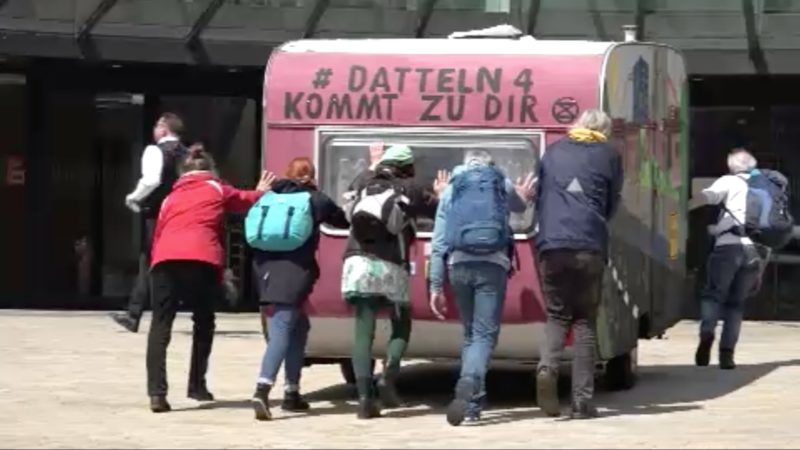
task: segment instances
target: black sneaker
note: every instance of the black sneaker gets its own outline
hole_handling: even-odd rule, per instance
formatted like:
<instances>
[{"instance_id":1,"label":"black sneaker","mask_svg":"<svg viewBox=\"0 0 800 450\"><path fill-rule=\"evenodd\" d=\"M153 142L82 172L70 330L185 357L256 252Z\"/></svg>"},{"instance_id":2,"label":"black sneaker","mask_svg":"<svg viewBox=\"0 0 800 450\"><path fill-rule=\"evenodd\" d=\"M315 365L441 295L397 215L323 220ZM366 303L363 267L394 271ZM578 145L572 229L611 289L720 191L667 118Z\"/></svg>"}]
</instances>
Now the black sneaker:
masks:
<instances>
[{"instance_id":1,"label":"black sneaker","mask_svg":"<svg viewBox=\"0 0 800 450\"><path fill-rule=\"evenodd\" d=\"M214 397L212 393L205 388L195 391L189 391L187 395L188 398L193 399L200 402L210 402L214 401Z\"/></svg>"},{"instance_id":2,"label":"black sneaker","mask_svg":"<svg viewBox=\"0 0 800 450\"><path fill-rule=\"evenodd\" d=\"M704 367L709 365L710 361L710 354L713 343L713 338L701 337L695 356L695 362L698 367Z\"/></svg>"},{"instance_id":3,"label":"black sneaker","mask_svg":"<svg viewBox=\"0 0 800 450\"><path fill-rule=\"evenodd\" d=\"M587 402L581 402L577 403L573 403L572 409L570 413L570 418L574 420L583 420L595 418L599 416L599 412L591 403Z\"/></svg>"},{"instance_id":4,"label":"black sneaker","mask_svg":"<svg viewBox=\"0 0 800 450\"><path fill-rule=\"evenodd\" d=\"M299 392L296 391L292 392L285 392L284 397L281 407L282 410L292 412L299 412L308 411L310 408L310 404L301 396Z\"/></svg>"},{"instance_id":5,"label":"black sneaker","mask_svg":"<svg viewBox=\"0 0 800 450\"><path fill-rule=\"evenodd\" d=\"M380 376L377 382L377 390L381 403L384 408L398 408L403 406L403 403L396 389L396 376L394 375L385 374Z\"/></svg>"},{"instance_id":6,"label":"black sneaker","mask_svg":"<svg viewBox=\"0 0 800 450\"><path fill-rule=\"evenodd\" d=\"M113 313L109 315L117 324L121 326L128 331L133 333L137 333L139 328L140 322L140 318L135 318L126 312L124 313Z\"/></svg>"},{"instance_id":7,"label":"black sneaker","mask_svg":"<svg viewBox=\"0 0 800 450\"><path fill-rule=\"evenodd\" d=\"M736 365L734 359L734 351L732 350L720 349L719 354L719 365L720 369L725 370L732 370L736 368Z\"/></svg>"},{"instance_id":8,"label":"black sneaker","mask_svg":"<svg viewBox=\"0 0 800 450\"><path fill-rule=\"evenodd\" d=\"M538 406L550 417L558 417L561 413L561 409L558 394L558 375L547 367L543 367L538 371L536 379L537 399Z\"/></svg>"},{"instance_id":9,"label":"black sneaker","mask_svg":"<svg viewBox=\"0 0 800 450\"><path fill-rule=\"evenodd\" d=\"M380 409L376 403L374 398L368 397L359 397L359 401L357 413L357 418L363 420L367 420L380 417L381 415Z\"/></svg>"},{"instance_id":10,"label":"black sneaker","mask_svg":"<svg viewBox=\"0 0 800 450\"><path fill-rule=\"evenodd\" d=\"M165 413L171 411L171 406L167 401L166 396L161 395L157 396L150 396L150 408L153 413Z\"/></svg>"},{"instance_id":11,"label":"black sneaker","mask_svg":"<svg viewBox=\"0 0 800 450\"><path fill-rule=\"evenodd\" d=\"M251 401L254 411L256 420L263 421L268 421L272 419L268 401L269 399L269 394L272 387L271 385L263 384L258 384L255 392Z\"/></svg>"},{"instance_id":12,"label":"black sneaker","mask_svg":"<svg viewBox=\"0 0 800 450\"><path fill-rule=\"evenodd\" d=\"M447 409L446 419L449 424L453 426L459 426L464 420L467 414L469 403L474 393L474 385L471 379L462 378L458 382L456 386L454 399L452 400Z\"/></svg>"}]
</instances>

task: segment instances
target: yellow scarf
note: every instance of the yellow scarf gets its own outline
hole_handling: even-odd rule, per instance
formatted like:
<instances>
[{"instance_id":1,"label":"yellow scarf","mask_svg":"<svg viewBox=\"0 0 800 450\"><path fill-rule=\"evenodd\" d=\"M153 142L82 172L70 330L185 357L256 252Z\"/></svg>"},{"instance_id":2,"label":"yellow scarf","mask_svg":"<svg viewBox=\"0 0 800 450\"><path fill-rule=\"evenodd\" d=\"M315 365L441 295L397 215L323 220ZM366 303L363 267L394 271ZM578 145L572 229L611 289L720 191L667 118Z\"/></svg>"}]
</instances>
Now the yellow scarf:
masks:
<instances>
[{"instance_id":1,"label":"yellow scarf","mask_svg":"<svg viewBox=\"0 0 800 450\"><path fill-rule=\"evenodd\" d=\"M606 142L607 138L603 133L596 131L588 129L582 128L577 128L569 130L569 138L576 141L589 143Z\"/></svg>"}]
</instances>

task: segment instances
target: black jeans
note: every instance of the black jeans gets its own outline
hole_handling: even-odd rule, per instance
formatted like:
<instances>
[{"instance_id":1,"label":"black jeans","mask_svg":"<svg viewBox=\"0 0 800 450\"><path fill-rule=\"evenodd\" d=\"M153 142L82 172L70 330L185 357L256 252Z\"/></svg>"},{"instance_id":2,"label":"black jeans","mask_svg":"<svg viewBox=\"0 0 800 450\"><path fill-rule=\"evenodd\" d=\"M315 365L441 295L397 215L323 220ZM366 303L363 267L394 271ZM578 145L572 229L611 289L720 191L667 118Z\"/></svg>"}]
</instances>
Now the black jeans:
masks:
<instances>
[{"instance_id":1,"label":"black jeans","mask_svg":"<svg viewBox=\"0 0 800 450\"><path fill-rule=\"evenodd\" d=\"M605 265L603 257L599 253L593 252L569 250L552 250L544 252L541 256L541 272L543 288L547 306L546 343L543 348L541 365L557 373L562 357L569 328L573 325L574 337L572 371L572 394L574 402L585 402L592 398L594 390L596 335L595 329L597 313L601 299L602 277Z\"/></svg>"},{"instance_id":2,"label":"black jeans","mask_svg":"<svg viewBox=\"0 0 800 450\"><path fill-rule=\"evenodd\" d=\"M194 323L188 390L190 393L200 391L205 387L205 376L212 347L215 327L214 306L222 294L219 272L216 267L208 263L193 261L166 261L153 268L151 276L153 305L153 317L148 337L147 354L148 395L166 395L168 388L166 366L167 348L171 339L172 326L178 309L181 304L191 307L193 312L192 319Z\"/></svg>"},{"instance_id":3,"label":"black jeans","mask_svg":"<svg viewBox=\"0 0 800 450\"><path fill-rule=\"evenodd\" d=\"M156 218L144 218L142 221L142 230L139 260L138 274L132 291L130 297L128 307L129 316L140 319L151 300L150 279L150 254L155 226L156 222Z\"/></svg>"}]
</instances>

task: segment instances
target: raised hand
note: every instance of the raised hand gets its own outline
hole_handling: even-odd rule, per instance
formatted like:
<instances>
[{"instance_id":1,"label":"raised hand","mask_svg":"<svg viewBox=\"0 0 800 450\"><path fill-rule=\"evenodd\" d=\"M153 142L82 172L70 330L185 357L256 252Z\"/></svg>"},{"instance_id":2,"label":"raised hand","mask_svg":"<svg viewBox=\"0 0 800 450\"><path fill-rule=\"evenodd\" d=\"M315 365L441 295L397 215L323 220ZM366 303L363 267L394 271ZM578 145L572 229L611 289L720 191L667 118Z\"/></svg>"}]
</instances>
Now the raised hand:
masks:
<instances>
[{"instance_id":1,"label":"raised hand","mask_svg":"<svg viewBox=\"0 0 800 450\"><path fill-rule=\"evenodd\" d=\"M451 175L448 171L444 170L439 170L435 179L433 183L433 189L437 197L441 198L441 196L449 183Z\"/></svg>"},{"instance_id":2,"label":"raised hand","mask_svg":"<svg viewBox=\"0 0 800 450\"><path fill-rule=\"evenodd\" d=\"M538 179L533 173L529 173L524 179L518 178L514 186L514 188L518 196L524 201L528 201L532 200L535 194L535 190Z\"/></svg>"},{"instance_id":3,"label":"raised hand","mask_svg":"<svg viewBox=\"0 0 800 450\"><path fill-rule=\"evenodd\" d=\"M380 142L376 142L369 145L370 166L370 170L374 170L378 164L379 164L384 153L384 145Z\"/></svg>"},{"instance_id":4,"label":"raised hand","mask_svg":"<svg viewBox=\"0 0 800 450\"><path fill-rule=\"evenodd\" d=\"M263 171L260 178L255 190L262 192L266 192L272 189L272 185L277 178L272 172Z\"/></svg>"}]
</instances>

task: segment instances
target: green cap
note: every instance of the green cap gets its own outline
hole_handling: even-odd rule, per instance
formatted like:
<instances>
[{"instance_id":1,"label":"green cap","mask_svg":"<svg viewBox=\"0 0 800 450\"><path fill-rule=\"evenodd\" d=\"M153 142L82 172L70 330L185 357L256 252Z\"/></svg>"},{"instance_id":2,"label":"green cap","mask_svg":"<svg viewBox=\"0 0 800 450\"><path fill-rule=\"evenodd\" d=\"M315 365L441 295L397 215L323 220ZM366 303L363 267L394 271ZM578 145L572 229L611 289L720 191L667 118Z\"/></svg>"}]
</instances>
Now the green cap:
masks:
<instances>
[{"instance_id":1,"label":"green cap","mask_svg":"<svg viewBox=\"0 0 800 450\"><path fill-rule=\"evenodd\" d=\"M393 162L402 165L412 164L414 159L412 151L407 145L393 145L386 150L381 158L381 162Z\"/></svg>"}]
</instances>

